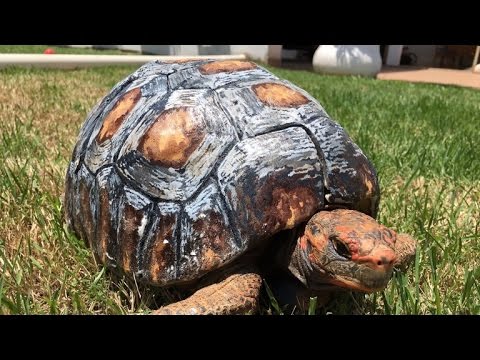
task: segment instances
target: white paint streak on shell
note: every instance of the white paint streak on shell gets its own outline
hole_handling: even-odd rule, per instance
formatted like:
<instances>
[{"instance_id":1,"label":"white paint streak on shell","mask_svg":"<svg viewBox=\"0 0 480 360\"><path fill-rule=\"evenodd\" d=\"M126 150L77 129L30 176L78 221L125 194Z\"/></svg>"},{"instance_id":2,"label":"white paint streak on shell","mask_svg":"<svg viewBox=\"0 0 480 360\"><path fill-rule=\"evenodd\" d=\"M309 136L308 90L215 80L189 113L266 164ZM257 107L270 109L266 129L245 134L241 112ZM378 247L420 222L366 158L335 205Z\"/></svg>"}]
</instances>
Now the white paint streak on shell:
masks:
<instances>
[{"instance_id":1,"label":"white paint streak on shell","mask_svg":"<svg viewBox=\"0 0 480 360\"><path fill-rule=\"evenodd\" d=\"M250 80L259 80L263 79L267 80L272 79L279 79L271 73L260 67L249 70L229 72L223 72L207 75L202 74L197 66L195 68L189 68L175 72L175 73L169 76L169 84L172 89L179 89L183 88L194 89L216 89L220 87L233 86L238 83Z\"/></svg>"},{"instance_id":2,"label":"white paint streak on shell","mask_svg":"<svg viewBox=\"0 0 480 360\"><path fill-rule=\"evenodd\" d=\"M177 90L172 93L169 98L165 106L165 109L175 108L180 106L185 107L183 106L190 107L195 107L204 102L206 97L210 95L211 91L207 90L197 89L188 89L184 90Z\"/></svg>"},{"instance_id":3,"label":"white paint streak on shell","mask_svg":"<svg viewBox=\"0 0 480 360\"><path fill-rule=\"evenodd\" d=\"M325 159L327 163L327 171L331 172L333 169L337 169L341 173L351 176L355 176L357 170L347 161L346 152L353 150L353 154L366 158L361 151L351 140L347 140L345 132L340 126L329 119L325 118L321 118L307 124L307 128L310 129L317 139L324 154ZM348 149L347 145L353 146L353 149Z\"/></svg>"},{"instance_id":4,"label":"white paint streak on shell","mask_svg":"<svg viewBox=\"0 0 480 360\"><path fill-rule=\"evenodd\" d=\"M365 196L364 192L365 176L370 178L372 189L375 185L375 175L365 173L366 169L374 173L374 169L367 158L362 151L350 138L343 128L337 123L328 118L318 118L307 123L306 126L316 138L323 153L325 161L327 177L325 179L325 184L331 193L327 200L331 203L346 204L353 204ZM375 196L375 190L370 196ZM363 173L358 173L360 169Z\"/></svg>"},{"instance_id":5,"label":"white paint streak on shell","mask_svg":"<svg viewBox=\"0 0 480 360\"><path fill-rule=\"evenodd\" d=\"M104 141L100 144L96 141L96 137L103 124L103 119L109 114L119 97L112 102L111 106L105 109L100 117L101 121L98 121L99 125L92 134L84 160L86 164L92 172L96 172L99 168L113 161L119 149L127 143L127 139L131 132L141 120L145 114L144 108L149 108L154 104L159 102L165 95L167 91L166 84L166 76L161 76L154 79L153 77L146 80L141 79L135 80L140 85L148 85L146 93L153 96L149 97L143 94L144 90L142 89L142 96L138 101L128 116L123 120L121 125L116 132L111 138ZM121 95L134 88L133 84L125 91ZM156 87L152 88L153 84Z\"/></svg>"},{"instance_id":6,"label":"white paint streak on shell","mask_svg":"<svg viewBox=\"0 0 480 360\"><path fill-rule=\"evenodd\" d=\"M142 96L150 97L156 95L162 94L166 94L168 90L168 85L165 76L153 75L152 76L145 78L138 79L132 82L128 87L126 91L129 91L135 88L139 87L141 88Z\"/></svg>"},{"instance_id":7,"label":"white paint streak on shell","mask_svg":"<svg viewBox=\"0 0 480 360\"><path fill-rule=\"evenodd\" d=\"M141 138L154 122L165 107L149 112L131 133L124 143L119 155L119 168L125 176L138 184L146 193L164 200L184 201L190 197L206 179L214 165L219 161L220 156L225 149L237 140L237 133L223 112L214 101L213 92L208 90L178 91L173 92L166 103L170 108L182 106L187 103L191 108L191 119L205 134L204 139L192 153L182 169L167 168L151 163L135 150L138 146Z\"/></svg>"},{"instance_id":8,"label":"white paint streak on shell","mask_svg":"<svg viewBox=\"0 0 480 360\"><path fill-rule=\"evenodd\" d=\"M108 94L104 98L100 99L87 116L87 117L81 128L77 139L77 143L74 152L74 157L78 158L86 151L86 147L90 145L92 140L96 135L100 129L103 123L100 119L104 119L101 115L109 112L115 104L118 99L124 92L125 87L130 83L136 79L136 75L132 74L116 84Z\"/></svg>"},{"instance_id":9,"label":"white paint streak on shell","mask_svg":"<svg viewBox=\"0 0 480 360\"><path fill-rule=\"evenodd\" d=\"M144 254L142 244L144 243L146 235L145 233L145 229L149 222L151 222L151 218L156 215L152 211L154 205L150 199L144 195L128 186L125 186L123 194L121 194L120 199L118 217L119 215L120 222L117 229L117 238L121 241L127 241L124 231L122 229L122 220L128 223L132 221L132 219L128 219L127 216L126 207L128 206L134 209L134 216L141 216L140 223L138 226L136 231L129 236L134 236L136 232L135 244L136 260L136 264L131 264L131 267L141 271L141 260Z\"/></svg>"},{"instance_id":10,"label":"white paint streak on shell","mask_svg":"<svg viewBox=\"0 0 480 360\"><path fill-rule=\"evenodd\" d=\"M139 192L127 186L126 185L125 190L126 201L136 209L141 209L146 207L150 205L151 204L151 200L147 197Z\"/></svg>"},{"instance_id":11,"label":"white paint streak on shell","mask_svg":"<svg viewBox=\"0 0 480 360\"><path fill-rule=\"evenodd\" d=\"M310 101L306 104L295 107L281 107L267 106L261 102L252 89L252 86L262 83L261 81L250 82L242 83L237 87L224 88L216 90L221 106L228 115L239 130L242 138L251 137L287 126L303 124L310 119L317 117L323 117L327 115L324 111L311 96L307 96ZM290 83L278 81L270 81L268 82L293 87Z\"/></svg>"},{"instance_id":12,"label":"white paint streak on shell","mask_svg":"<svg viewBox=\"0 0 480 360\"><path fill-rule=\"evenodd\" d=\"M139 238L142 238L144 234L145 228L147 224L148 218L146 214L142 217L142 219L140 225L137 230L137 231Z\"/></svg>"},{"instance_id":13,"label":"white paint streak on shell","mask_svg":"<svg viewBox=\"0 0 480 360\"><path fill-rule=\"evenodd\" d=\"M279 169L291 168L291 174L314 172L321 171L321 165L314 145L305 131L301 128L293 127L268 134L262 135L252 139L246 139L236 145L221 164L218 170L218 177L222 183L229 183L229 179L237 178L240 169L254 169L259 178L263 178ZM310 160L310 163L306 163L305 160Z\"/></svg>"},{"instance_id":14,"label":"white paint streak on shell","mask_svg":"<svg viewBox=\"0 0 480 360\"><path fill-rule=\"evenodd\" d=\"M147 276L151 277L150 270L152 251L159 241L164 245L169 245L175 253L178 244L177 224L178 218L181 212L181 207L175 203L167 203L159 202L151 211L151 225L148 232L145 236L141 250L142 257L140 260L140 269L142 269ZM176 265L179 260L176 253L174 257L173 263L167 263L164 268L159 270L163 272L163 276L159 280L160 283L168 283L176 280ZM167 229L167 233L171 233L170 237L166 238L164 233L160 238L160 231Z\"/></svg>"},{"instance_id":15,"label":"white paint streak on shell","mask_svg":"<svg viewBox=\"0 0 480 360\"><path fill-rule=\"evenodd\" d=\"M267 185L268 191L272 191L277 187L283 187L291 184L292 188L303 187L310 189L313 194L317 194L317 202L319 207L323 206L323 179L322 165L318 157L315 146L306 132L302 128L292 127L241 141L233 148L220 165L217 172L220 188L235 219L239 219L237 224L242 235L242 240L248 243L250 238L260 236L247 226L250 218L258 213L262 218L267 204L261 203L266 200L256 198L260 186L268 181L272 183ZM264 228L265 234L274 229ZM271 193L263 195L269 198ZM294 180L288 178L295 176ZM273 213L267 216L275 216ZM270 218L274 224L274 218Z\"/></svg>"},{"instance_id":16,"label":"white paint streak on shell","mask_svg":"<svg viewBox=\"0 0 480 360\"><path fill-rule=\"evenodd\" d=\"M225 243L224 251L222 254L226 263L238 253L238 247L235 241L234 234L225 209L221 200L221 194L217 186L214 182L210 182L197 196L186 204L182 221L182 229L180 247L180 263L178 269L178 276L185 279L191 278L192 274L198 273L202 264L203 240L213 241L215 240L209 237L212 233L208 232L208 224L210 220L206 218L205 213L214 215L216 220L215 227L223 227L226 238L218 240ZM207 231L205 232L193 228L193 224L199 220L207 227L202 229Z\"/></svg>"},{"instance_id":17,"label":"white paint streak on shell","mask_svg":"<svg viewBox=\"0 0 480 360\"><path fill-rule=\"evenodd\" d=\"M306 180L310 178L312 173L313 172L318 170L310 163L306 163L302 166L300 166L296 168L296 169L289 172L288 175L290 177L303 174L304 176L299 178L299 180ZM308 158L308 160L312 160L314 161L318 159L316 154L311 154L312 157Z\"/></svg>"},{"instance_id":18,"label":"white paint streak on shell","mask_svg":"<svg viewBox=\"0 0 480 360\"><path fill-rule=\"evenodd\" d=\"M210 183L209 185L204 188L194 201L189 202L184 211L188 217L192 218L192 217L204 219L206 217L204 213L205 211L209 211L213 209L220 210L219 205L216 200L218 190L214 183Z\"/></svg>"},{"instance_id":19,"label":"white paint streak on shell","mask_svg":"<svg viewBox=\"0 0 480 360\"><path fill-rule=\"evenodd\" d=\"M194 67L212 60L196 60L198 61L179 62L181 63L172 62L172 63L160 61L152 61L141 66L134 74L138 76L143 78L155 74L169 75L181 70Z\"/></svg>"}]
</instances>

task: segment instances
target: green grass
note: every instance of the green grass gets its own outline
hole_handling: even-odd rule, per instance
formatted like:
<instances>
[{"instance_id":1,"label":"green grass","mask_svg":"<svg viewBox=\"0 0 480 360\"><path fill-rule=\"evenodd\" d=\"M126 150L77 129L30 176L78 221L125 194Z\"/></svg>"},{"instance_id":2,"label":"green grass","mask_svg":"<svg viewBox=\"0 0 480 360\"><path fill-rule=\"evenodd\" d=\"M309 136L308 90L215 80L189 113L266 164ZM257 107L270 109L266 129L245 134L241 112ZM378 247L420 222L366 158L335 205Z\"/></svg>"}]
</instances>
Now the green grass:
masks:
<instances>
[{"instance_id":1,"label":"green grass","mask_svg":"<svg viewBox=\"0 0 480 360\"><path fill-rule=\"evenodd\" d=\"M295 83L315 96L333 118L340 122L375 164L379 174L382 192L379 221L390 227L412 235L419 241L416 259L406 274L396 274L385 291L365 296L348 293L338 294L327 306L314 310L314 298L305 313L330 314L480 314L480 251L479 230L480 208L480 149L478 145L480 112L480 92L470 89L422 84L414 84L350 77L322 76L308 72L270 68L278 75ZM80 127L90 109L114 84L133 71L134 67L109 67L71 71L27 69L6 69L0 71L0 204L0 314L50 313L57 314L80 313L116 314L148 311L147 304L152 300L132 285L122 280L114 280L96 264L88 248L66 229L62 218L60 197L63 190L64 174ZM263 313L283 313L278 304L267 297Z\"/></svg>"}]
</instances>

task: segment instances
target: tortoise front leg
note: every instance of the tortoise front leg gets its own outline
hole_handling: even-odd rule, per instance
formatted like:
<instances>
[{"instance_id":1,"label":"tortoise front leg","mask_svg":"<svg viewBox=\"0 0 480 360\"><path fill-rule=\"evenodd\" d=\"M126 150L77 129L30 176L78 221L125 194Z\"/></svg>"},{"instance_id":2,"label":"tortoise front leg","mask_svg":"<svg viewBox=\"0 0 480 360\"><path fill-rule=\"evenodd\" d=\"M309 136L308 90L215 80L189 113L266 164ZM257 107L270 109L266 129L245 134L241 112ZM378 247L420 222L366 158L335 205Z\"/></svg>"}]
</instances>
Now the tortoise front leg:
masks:
<instances>
[{"instance_id":1,"label":"tortoise front leg","mask_svg":"<svg viewBox=\"0 0 480 360\"><path fill-rule=\"evenodd\" d=\"M151 313L155 315L221 315L248 314L256 312L258 307L260 291L262 283L262 279L260 275L254 272L247 272L243 273L235 273L228 276L221 281L205 287L197 291L192 295L186 299L160 308Z\"/></svg>"}]
</instances>

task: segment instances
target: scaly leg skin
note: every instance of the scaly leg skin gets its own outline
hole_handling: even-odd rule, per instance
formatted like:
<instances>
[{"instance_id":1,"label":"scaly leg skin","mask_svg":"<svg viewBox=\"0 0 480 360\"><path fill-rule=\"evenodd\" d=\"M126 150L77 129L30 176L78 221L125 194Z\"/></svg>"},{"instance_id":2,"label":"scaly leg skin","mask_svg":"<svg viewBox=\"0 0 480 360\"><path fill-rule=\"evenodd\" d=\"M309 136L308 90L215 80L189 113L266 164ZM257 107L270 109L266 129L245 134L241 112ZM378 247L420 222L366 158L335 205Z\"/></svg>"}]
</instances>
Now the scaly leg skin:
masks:
<instances>
[{"instance_id":1,"label":"scaly leg skin","mask_svg":"<svg viewBox=\"0 0 480 360\"><path fill-rule=\"evenodd\" d=\"M262 284L262 279L259 274L252 272L236 273L227 276L224 280L205 287L197 291L187 299L162 307L151 313L155 315L223 315L246 314L251 314L256 312L258 307L260 291Z\"/></svg>"},{"instance_id":2,"label":"scaly leg skin","mask_svg":"<svg viewBox=\"0 0 480 360\"><path fill-rule=\"evenodd\" d=\"M416 241L410 236L406 234L398 234L395 251L397 255L397 259L394 264L394 267L400 269L401 271L405 271L410 263L414 259L416 250Z\"/></svg>"}]
</instances>

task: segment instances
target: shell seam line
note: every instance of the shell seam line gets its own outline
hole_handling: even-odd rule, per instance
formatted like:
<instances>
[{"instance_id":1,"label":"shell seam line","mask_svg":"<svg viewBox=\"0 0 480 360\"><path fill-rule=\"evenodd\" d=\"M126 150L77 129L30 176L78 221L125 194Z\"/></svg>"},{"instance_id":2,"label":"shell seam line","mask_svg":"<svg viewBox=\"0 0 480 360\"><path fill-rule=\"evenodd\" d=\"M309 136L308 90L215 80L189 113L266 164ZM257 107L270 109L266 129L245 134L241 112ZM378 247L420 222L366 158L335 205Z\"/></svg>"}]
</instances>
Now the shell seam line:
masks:
<instances>
[{"instance_id":1,"label":"shell seam line","mask_svg":"<svg viewBox=\"0 0 480 360\"><path fill-rule=\"evenodd\" d=\"M306 125L302 124L285 124L283 125L279 125L270 130L259 133L254 136L255 137L268 134L274 132L284 130L290 128L300 128L305 131L312 142L316 150L318 158L322 166L322 171L324 178L324 182L327 178L327 172L326 161L322 150L320 145L318 141L313 134L313 133Z\"/></svg>"},{"instance_id":2,"label":"shell seam line","mask_svg":"<svg viewBox=\"0 0 480 360\"><path fill-rule=\"evenodd\" d=\"M111 96L110 102L112 102L119 97L119 96L131 83L140 77L132 75L130 81L126 81L117 91L114 95L112 93L115 88L111 89L110 93L106 95L101 99L97 109L105 108L105 102L107 97ZM89 138L84 145L84 149L80 152L79 157L79 164L84 163L84 159L88 149L91 144L91 140L94 132L95 132L95 125L92 126L92 131ZM105 111L101 110L92 122L96 123L100 117ZM98 131L100 131L101 125L94 137L93 141L95 141L96 136L98 135ZM86 120L85 118L84 124L90 120L90 118L88 115ZM75 171L78 171L79 166L78 165ZM78 132L81 133L82 129ZM115 104L111 107L115 106Z\"/></svg>"},{"instance_id":3,"label":"shell seam line","mask_svg":"<svg viewBox=\"0 0 480 360\"><path fill-rule=\"evenodd\" d=\"M157 204L155 202L151 202L151 203L144 207L138 210L142 212L142 216L147 216L147 223L145 227L142 235L138 242L136 250L137 260L137 273L143 274L147 268L145 262L145 257L146 251L145 247L153 235L154 237L153 230L152 232L155 221L154 219L150 219L148 215L152 213L155 208Z\"/></svg>"},{"instance_id":4,"label":"shell seam line","mask_svg":"<svg viewBox=\"0 0 480 360\"><path fill-rule=\"evenodd\" d=\"M220 109L224 114L235 131L236 134L239 142L240 141L244 139L243 138L240 131L237 127L235 123L233 118L227 113L224 107L220 101L219 100L219 95L215 88L214 90L213 88L214 97L213 98L215 103Z\"/></svg>"},{"instance_id":5,"label":"shell seam line","mask_svg":"<svg viewBox=\"0 0 480 360\"><path fill-rule=\"evenodd\" d=\"M179 279L180 266L180 262L181 258L180 254L181 248L181 240L182 240L180 235L181 231L181 226L183 218L185 215L184 205L180 205L180 208L178 212L177 221L175 228L175 234L174 238L176 242L175 245L175 279Z\"/></svg>"},{"instance_id":6,"label":"shell seam line","mask_svg":"<svg viewBox=\"0 0 480 360\"><path fill-rule=\"evenodd\" d=\"M219 184L218 180L214 174L213 179L215 185L219 191L220 205L224 211L226 215L229 222L229 226L232 231L234 239L235 244L240 250L242 247L242 239L237 224L233 215L233 212L227 204L226 197Z\"/></svg>"}]
</instances>

